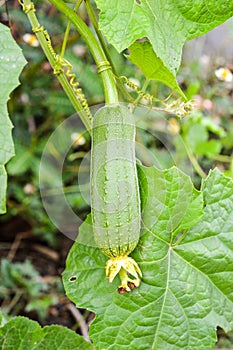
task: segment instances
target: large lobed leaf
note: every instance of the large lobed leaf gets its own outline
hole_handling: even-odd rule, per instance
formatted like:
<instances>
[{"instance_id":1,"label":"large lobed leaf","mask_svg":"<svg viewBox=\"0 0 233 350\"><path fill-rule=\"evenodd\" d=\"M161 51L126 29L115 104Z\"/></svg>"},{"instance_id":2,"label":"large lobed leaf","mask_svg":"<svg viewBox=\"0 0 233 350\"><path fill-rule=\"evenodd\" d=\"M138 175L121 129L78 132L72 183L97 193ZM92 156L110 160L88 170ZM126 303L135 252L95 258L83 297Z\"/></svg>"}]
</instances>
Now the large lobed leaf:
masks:
<instances>
[{"instance_id":1,"label":"large lobed leaf","mask_svg":"<svg viewBox=\"0 0 233 350\"><path fill-rule=\"evenodd\" d=\"M24 317L16 317L7 322L4 326L0 328L0 349L4 350L71 350L75 349L79 350L89 350L93 349L93 345L86 341L79 335L65 327L54 325L48 326L41 328L37 322L28 319Z\"/></svg>"},{"instance_id":2,"label":"large lobed leaf","mask_svg":"<svg viewBox=\"0 0 233 350\"><path fill-rule=\"evenodd\" d=\"M151 43L156 54L162 61L165 67L169 69L171 73L175 74L180 64L182 49L184 42L191 39L204 34L225 21L233 15L233 4L232 0L220 0L216 2L215 0L204 1L196 0L137 0L111 0L111 7L108 1L104 0L96 0L97 5L100 10L100 28L103 32L109 41L119 52L131 46L137 39L147 37Z\"/></svg>"},{"instance_id":3,"label":"large lobed leaf","mask_svg":"<svg viewBox=\"0 0 233 350\"><path fill-rule=\"evenodd\" d=\"M1 183L0 192L0 214L5 213L6 209L5 204L6 187L7 177L4 165L5 165L14 154L14 147L11 132L12 128L12 124L8 116L7 107L7 102L9 98L9 95L19 84L18 78L20 73L26 62L20 49L15 42L10 32L10 29L0 23L0 80L1 84L0 93L0 179Z\"/></svg>"},{"instance_id":4,"label":"large lobed leaf","mask_svg":"<svg viewBox=\"0 0 233 350\"><path fill-rule=\"evenodd\" d=\"M90 334L97 349L128 349L143 350L147 349L166 350L184 349L189 350L212 350L216 339L216 328L218 324L227 331L233 326L233 294L232 290L233 276L233 182L217 170L212 171L203 183L201 192L194 189L189 178L175 167L168 170L160 171L154 167L148 168L140 166L138 170L140 183L143 215L143 227L140 242L132 255L139 264L143 274L141 286L121 296L116 291L120 281L116 279L111 286L105 276L106 257L94 246L90 215L80 229L78 240L73 246L69 254L63 278L67 295L79 306L96 312L96 317L91 326Z\"/></svg>"}]
</instances>

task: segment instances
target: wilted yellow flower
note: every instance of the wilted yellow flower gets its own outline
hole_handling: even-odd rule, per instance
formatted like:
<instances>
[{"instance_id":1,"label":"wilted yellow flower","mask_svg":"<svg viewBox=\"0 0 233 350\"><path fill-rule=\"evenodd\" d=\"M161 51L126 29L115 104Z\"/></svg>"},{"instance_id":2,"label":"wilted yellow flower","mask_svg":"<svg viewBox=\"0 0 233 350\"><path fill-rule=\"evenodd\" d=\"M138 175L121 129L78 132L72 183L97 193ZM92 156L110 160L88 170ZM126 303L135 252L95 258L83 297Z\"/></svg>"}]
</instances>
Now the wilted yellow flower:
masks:
<instances>
[{"instance_id":1,"label":"wilted yellow flower","mask_svg":"<svg viewBox=\"0 0 233 350\"><path fill-rule=\"evenodd\" d=\"M31 34L27 33L23 35L23 40L28 44L33 47L37 47L39 46L39 42L34 34Z\"/></svg>"},{"instance_id":2,"label":"wilted yellow flower","mask_svg":"<svg viewBox=\"0 0 233 350\"><path fill-rule=\"evenodd\" d=\"M215 69L215 74L218 79L226 82L232 82L233 78L233 76L231 72L228 68L224 68L222 67L220 68L216 70Z\"/></svg>"}]
</instances>

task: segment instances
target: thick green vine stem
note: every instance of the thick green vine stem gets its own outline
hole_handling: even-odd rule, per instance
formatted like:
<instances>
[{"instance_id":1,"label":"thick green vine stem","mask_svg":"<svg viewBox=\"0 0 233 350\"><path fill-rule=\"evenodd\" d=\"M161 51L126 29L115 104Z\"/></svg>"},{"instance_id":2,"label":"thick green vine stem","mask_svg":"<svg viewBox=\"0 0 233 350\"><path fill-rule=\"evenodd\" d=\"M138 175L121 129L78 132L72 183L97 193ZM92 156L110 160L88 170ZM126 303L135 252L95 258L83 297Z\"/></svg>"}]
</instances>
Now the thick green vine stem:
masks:
<instances>
[{"instance_id":1,"label":"thick green vine stem","mask_svg":"<svg viewBox=\"0 0 233 350\"><path fill-rule=\"evenodd\" d=\"M52 46L51 40L47 31L40 24L36 16L34 4L31 0L24 0L23 2L19 0L23 10L27 15L31 24L33 32L35 33L48 60L50 63L59 81L71 102L75 109L79 114L87 130L90 132L92 123L92 116L89 109L87 102L83 93L77 81L75 81L76 78L74 73L72 73L72 65L68 61L56 54Z\"/></svg>"},{"instance_id":2,"label":"thick green vine stem","mask_svg":"<svg viewBox=\"0 0 233 350\"><path fill-rule=\"evenodd\" d=\"M71 9L61 0L48 0L70 20L80 34L86 42L88 46L90 51L92 54L97 66L98 71L102 79L103 83L105 98L105 104L113 104L118 103L118 96L114 76L112 71L111 66L107 59L105 54L99 42L88 27L78 15Z\"/></svg>"},{"instance_id":3,"label":"thick green vine stem","mask_svg":"<svg viewBox=\"0 0 233 350\"><path fill-rule=\"evenodd\" d=\"M129 102L134 102L134 99L127 90L123 82L119 79L118 78L118 74L115 66L110 54L104 37L98 26L98 22L97 17L93 8L93 6L90 0L85 0L86 7L88 15L94 28L102 47L105 54L109 62L110 62L113 73L116 78L116 81L119 91L124 99Z\"/></svg>"}]
</instances>

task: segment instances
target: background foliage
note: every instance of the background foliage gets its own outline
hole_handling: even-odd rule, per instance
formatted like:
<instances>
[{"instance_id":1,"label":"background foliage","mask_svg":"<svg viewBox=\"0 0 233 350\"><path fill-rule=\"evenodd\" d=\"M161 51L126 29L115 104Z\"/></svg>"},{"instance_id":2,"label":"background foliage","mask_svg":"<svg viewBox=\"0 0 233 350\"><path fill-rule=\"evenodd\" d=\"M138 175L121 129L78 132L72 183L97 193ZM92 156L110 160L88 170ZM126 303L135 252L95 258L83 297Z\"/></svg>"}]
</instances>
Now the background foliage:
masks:
<instances>
[{"instance_id":1,"label":"background foliage","mask_svg":"<svg viewBox=\"0 0 233 350\"><path fill-rule=\"evenodd\" d=\"M85 328L77 317L67 316L67 310L54 320L53 313L60 314L63 304L70 305L65 297L59 276L64 267L64 256L68 250L70 245L65 238L60 236L56 229L45 213L40 199L38 173L40 158L49 135L64 119L71 115L74 111L57 82L36 41L29 41L25 35L31 33L30 24L15 1L9 4L12 34L22 48L28 63L20 78L21 84L13 93L7 105L14 125L13 136L17 155L7 164L9 183L7 197L8 213L1 217L2 233L1 256L7 258L2 260L0 274L1 278L0 294L3 323L10 320L1 330L1 334L10 334L20 321L29 329L31 339L25 346L29 349L33 349L32 341L36 338L42 350L44 341L51 341L51 349L57 349L61 339L54 339L53 332L56 326L41 328L37 323L24 319L10 319L18 314L29 316L44 325L63 320L67 326L85 335ZM188 98L195 98L199 106L192 116L181 121L172 114L156 120L149 118L137 123L144 128L138 130L137 141L144 145L158 161L156 165L163 169L176 165L192 176L195 185L200 189L201 181L200 174L216 166L227 175L233 178L233 163L232 159L233 139L232 83L216 78L215 70L221 67L225 67L232 71L231 63L223 56L201 55L197 61L183 62L178 74L178 81ZM72 27L66 55L72 64L90 105L103 102L104 98L100 80L96 74L96 67L85 44ZM90 209L75 186L77 173L83 156L90 148L90 140L87 136L83 144L77 143L71 151L65 165L64 182L67 199L82 218L85 218ZM51 35L57 51L61 48L66 21L56 10L46 3L40 2L38 8L38 16ZM136 83L142 87L144 82L143 72L150 79L153 72L144 72L139 61L137 68L110 46L110 52L115 61L118 73L136 79ZM221 296L227 304L219 310L215 304L206 316L212 327L219 325L228 329L231 306L228 295L229 286L224 286L225 290ZM92 338L107 347L105 333L99 329L107 324L118 307L120 296L116 295L110 306L108 320L102 315L102 310L92 327ZM106 299L103 293L89 305L90 294L85 294L78 302L73 290L69 294L72 300L80 306L96 311L94 301L103 309ZM174 73L181 56L181 47L177 44L176 61L170 62L164 51L160 55L169 66L171 81L168 85L180 91L174 79ZM161 99L168 96L170 89L154 79L146 90ZM71 335L70 345L92 348L79 337L74 338L70 330L59 328L60 336L68 341ZM114 33L108 32L108 40L119 49L124 49L131 41L127 37L116 37L117 43L112 40ZM134 54L147 44L149 59L151 54L151 45L145 42L131 45L131 51L127 53L136 64ZM101 26L107 35L106 18L110 14L105 9L106 3L98 0L97 4L101 10ZM113 286L106 284L97 284L94 274L87 282L92 286L84 286L91 291L94 283L111 295ZM95 251L93 263L100 267L96 274L102 276L105 258ZM232 337L219 330L221 338L218 346L232 347ZM4 80L11 82L12 65L3 66L5 59L0 58L0 70L8 76ZM196 234L201 235L207 229L208 215L208 206L203 221L197 225ZM215 290L214 273L210 271L205 275L211 277L213 282L203 296L203 300ZM197 293L202 293L201 287L206 285L206 279L200 274L192 272L195 281L200 280L200 289ZM218 277L231 266L231 262L226 260L219 265ZM225 237L220 237L216 232L216 243L226 250L228 243ZM135 328L133 324L136 310L135 306L128 333L138 333L141 325ZM88 312L81 310L87 330L93 316ZM73 288L77 284L69 285L70 270L77 271L68 261L67 288ZM177 337L182 330L182 317L173 320L177 327ZM206 201L208 201L208 192L216 189L211 187L209 177L205 184ZM140 152L140 158L145 165L153 165L153 162ZM5 9L2 5L0 9L2 21L8 22ZM12 86L6 84L6 97L18 83L16 80ZM85 9L81 7L80 14L85 21L89 23ZM184 255L187 261L193 260L192 252L188 250ZM203 254L207 260L211 253L204 244ZM183 41L193 35L181 31L180 35ZM174 306L168 291L165 306L169 309L170 302ZM145 313L137 319L160 317L157 315L149 315ZM129 302L129 298L126 294L121 301L133 308ZM223 211L231 208L231 198L223 207ZM12 144L8 136L9 158L12 153ZM161 276L166 275L168 265L166 260ZM150 281L150 267L145 271L146 279ZM125 338L118 337L114 341L121 345ZM199 331L205 327L197 321L195 325ZM84 261L89 255L88 249L82 253ZM153 237L145 234L144 239L148 243ZM139 4L134 7L142 15L142 8ZM186 244L193 248L196 242L188 242L188 237ZM9 337L7 347L16 341ZM145 294L143 299L146 306L149 296ZM158 296L164 286L164 277L162 280ZM197 251L196 266L201 263ZM119 1L114 1L111 9L114 14L114 7ZM18 49L14 48L12 54L18 56ZM8 130L4 135L10 132L11 124L8 120ZM9 31L2 30L2 35L9 35ZM84 129L81 125L77 133L82 133ZM134 253L141 258L140 249ZM57 254L61 254L63 258L60 263ZM216 228L221 226L216 217ZM2 185L5 175L2 167ZM147 339L154 337L152 330ZM191 308L201 308L198 303ZM23 334L23 329L18 335L18 340ZM2 113L7 119L5 107ZM162 337L158 330L160 345ZM177 249L182 256L182 247ZM220 260L225 252L220 251ZM149 266L152 257L147 257ZM177 273L173 264L173 275ZM7 96L2 103L6 106ZM208 23L204 29L211 29ZM136 92L131 92L133 96L137 98ZM144 28L146 35L150 29ZM122 317L127 317L126 309ZM214 344L214 336L209 343ZM132 10L130 1L127 6ZM218 182L223 186L223 179ZM41 261L41 254L46 258ZM220 322L218 317L224 315ZM214 210L219 213L220 207ZM177 316L180 309L177 305ZM213 176L221 176L216 172ZM187 304L183 298L181 303ZM221 6L216 11L223 10ZM21 60L21 67L25 62ZM161 16L162 27L164 22Z\"/></svg>"}]
</instances>

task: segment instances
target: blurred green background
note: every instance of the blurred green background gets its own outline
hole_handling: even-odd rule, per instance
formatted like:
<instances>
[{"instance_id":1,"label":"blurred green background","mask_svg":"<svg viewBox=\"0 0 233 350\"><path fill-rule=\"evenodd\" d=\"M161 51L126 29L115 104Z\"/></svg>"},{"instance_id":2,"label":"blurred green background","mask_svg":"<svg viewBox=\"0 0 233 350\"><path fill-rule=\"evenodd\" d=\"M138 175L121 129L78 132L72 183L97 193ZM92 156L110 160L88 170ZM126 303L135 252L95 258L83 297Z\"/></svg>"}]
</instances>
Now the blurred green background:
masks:
<instances>
[{"instance_id":1,"label":"blurred green background","mask_svg":"<svg viewBox=\"0 0 233 350\"><path fill-rule=\"evenodd\" d=\"M40 196L39 185L39 169L41 156L50 135L60 124L75 112L68 99L61 88L35 37L31 36L31 28L27 18L20 8L17 1L7 1L8 9L3 3L0 8L0 21L9 26L15 39L21 47L28 63L20 77L21 84L11 96L8 106L10 116L14 126L13 133L16 155L7 165L8 174L7 213L0 217L1 226L0 253L1 258L0 277L0 305L6 317L21 314L37 320L42 324L59 323L81 332L79 319L73 315L71 303L64 295L60 276L65 264L65 257L73 241L60 234L45 212ZM137 141L142 147L137 150L137 156L146 165L154 164L162 168L167 168L174 164L190 175L198 189L201 182L201 175L207 174L210 169L216 167L233 179L233 101L232 57L233 21L231 20L203 37L196 39L185 46L182 65L178 73L178 80L187 97L196 101L197 108L193 111L192 115L181 120L174 115L148 112L147 101L141 101L146 105L138 111L138 124ZM93 60L84 42L72 26L65 56L73 65L73 69L91 107L104 102L102 85ZM77 215L84 219L90 210L78 187L77 177L83 157L90 151L90 139L80 121L80 128L74 131L74 143L66 159L63 170L63 182L67 200ZM66 19L45 1L37 1L37 15L51 36L56 52L60 52L64 33L67 23ZM142 87L145 79L139 69L116 52L114 48L108 47L119 73L129 78ZM153 80L146 91L153 94L159 99L165 99L170 93L169 89ZM233 334L226 334L219 329L220 338L217 348L233 348ZM79 12L86 23L90 25L85 8L81 6ZM79 310L88 324L93 316L84 310ZM133 97L138 97L134 91L130 91Z\"/></svg>"}]
</instances>

